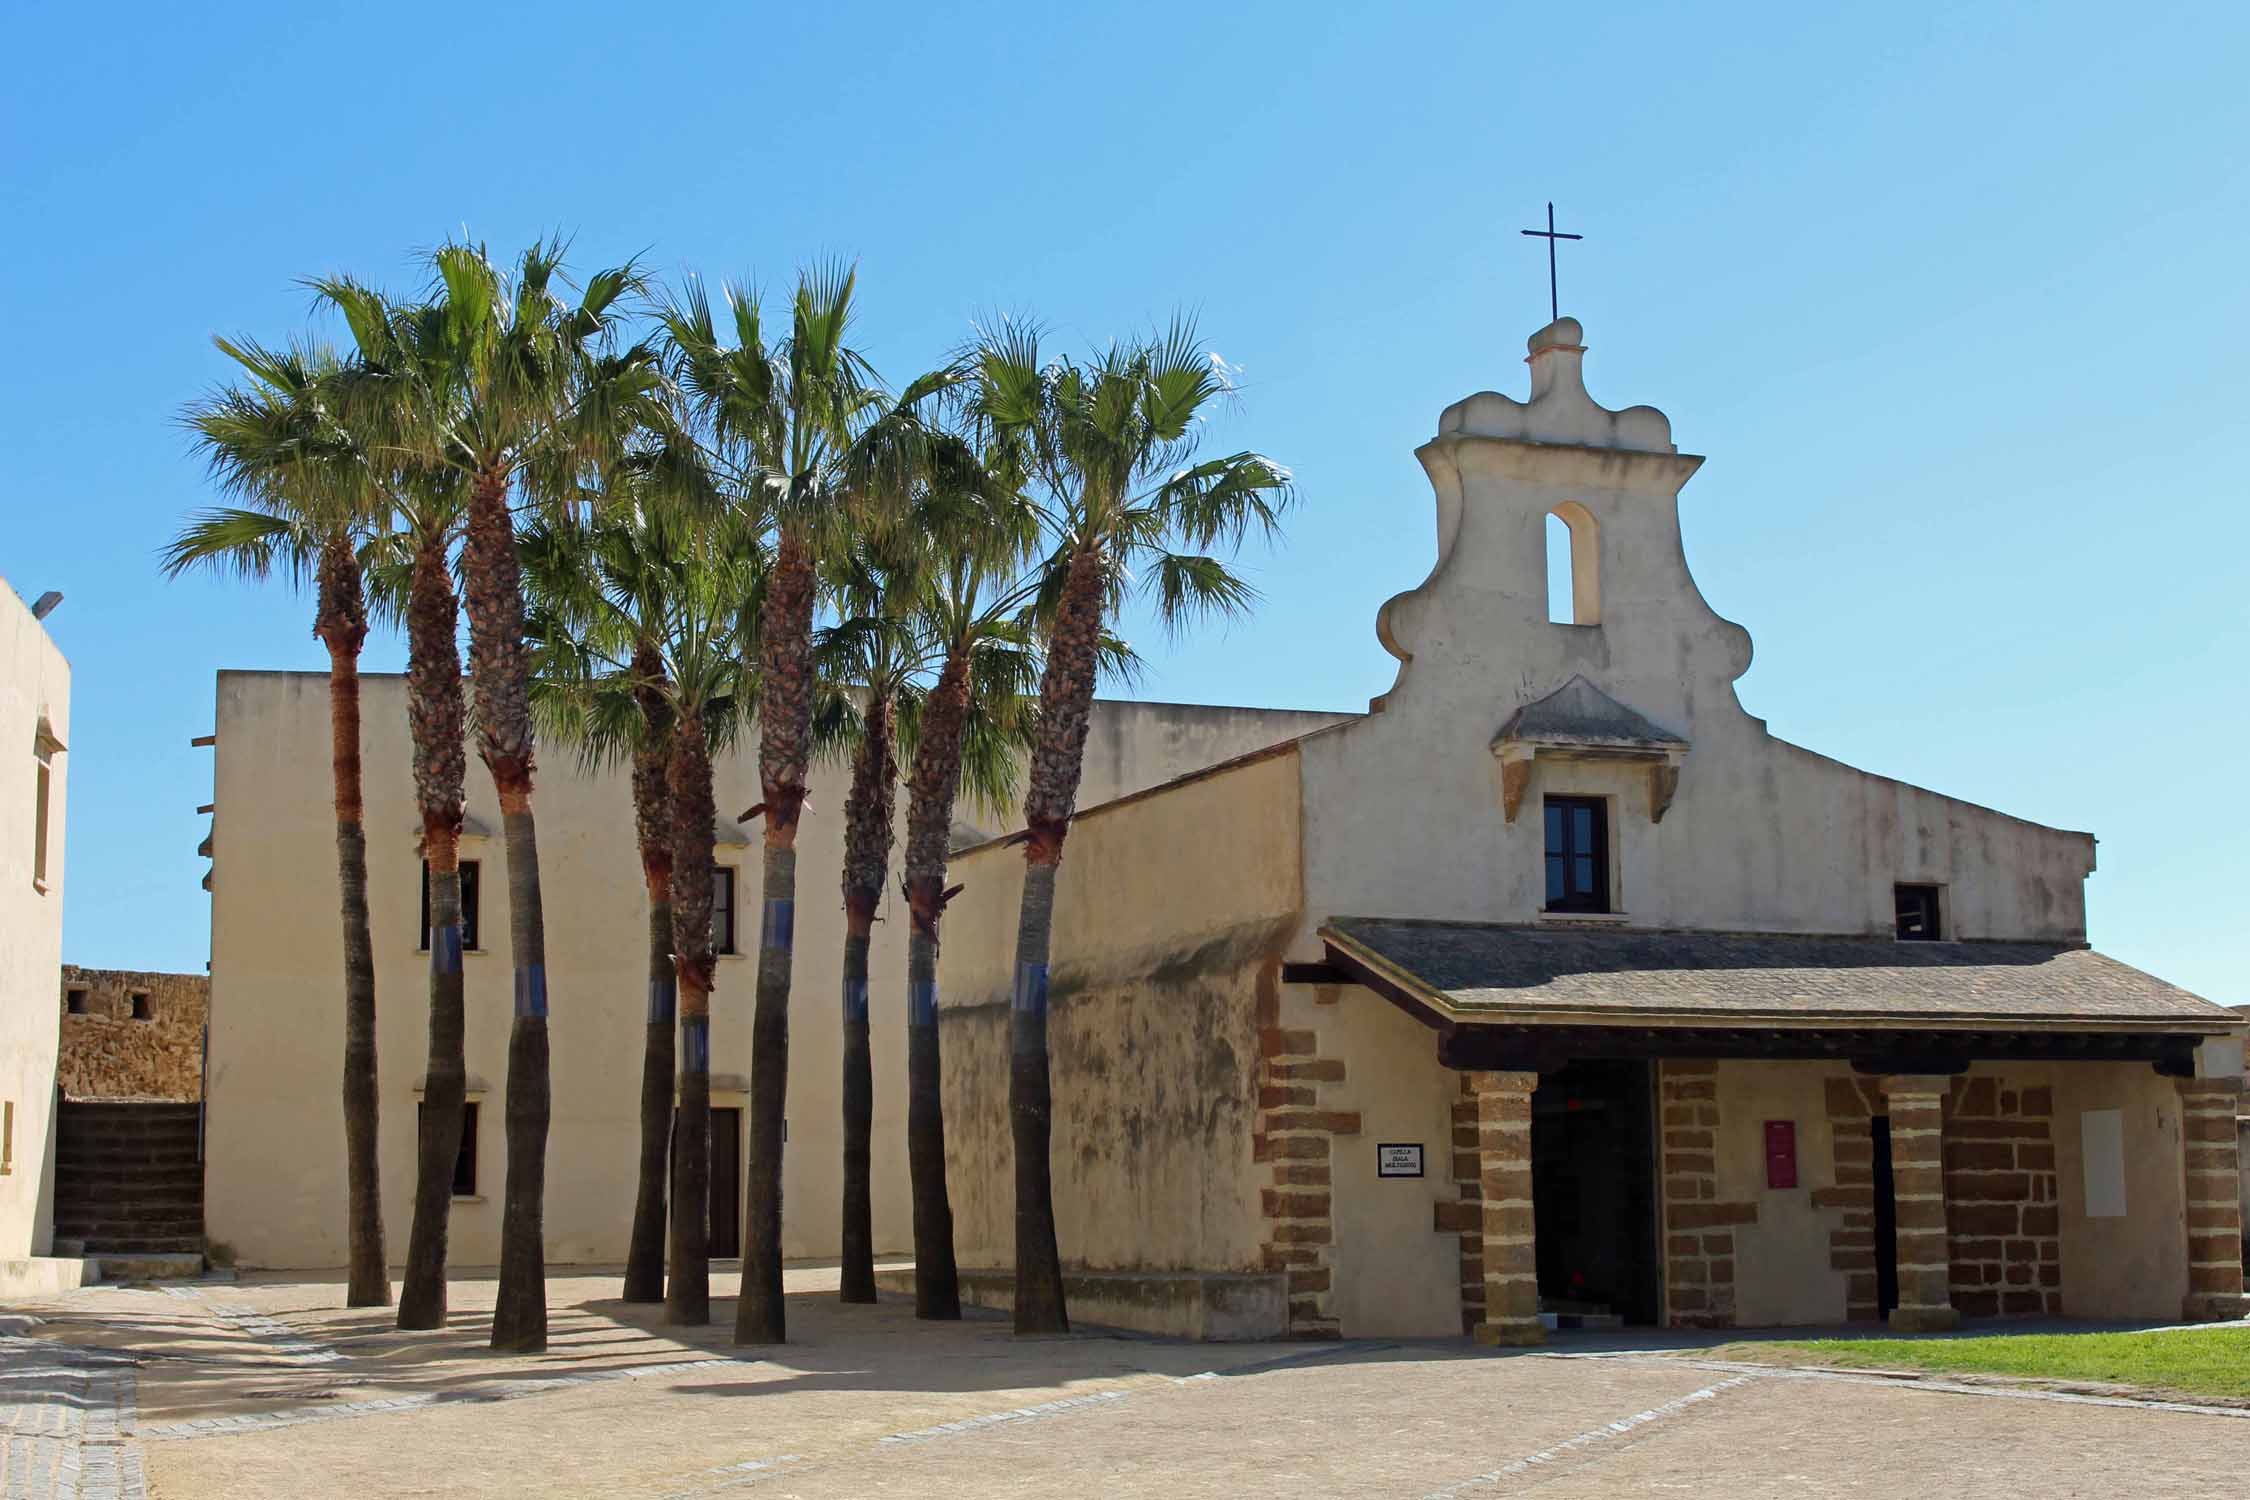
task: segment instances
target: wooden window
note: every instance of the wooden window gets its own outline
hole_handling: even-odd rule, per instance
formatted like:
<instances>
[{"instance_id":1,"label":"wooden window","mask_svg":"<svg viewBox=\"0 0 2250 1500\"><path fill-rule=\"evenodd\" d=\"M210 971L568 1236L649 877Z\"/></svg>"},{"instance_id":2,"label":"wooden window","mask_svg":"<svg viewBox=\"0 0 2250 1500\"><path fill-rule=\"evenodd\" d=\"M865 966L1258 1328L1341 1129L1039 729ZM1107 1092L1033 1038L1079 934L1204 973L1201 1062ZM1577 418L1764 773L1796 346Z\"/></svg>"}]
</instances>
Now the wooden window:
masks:
<instances>
[{"instance_id":1,"label":"wooden window","mask_svg":"<svg viewBox=\"0 0 2250 1500\"><path fill-rule=\"evenodd\" d=\"M462 946L467 952L480 949L479 930L479 907L480 869L478 861L463 860L459 864L462 916ZM430 945L430 889L429 868L425 860L422 865L419 951L427 951Z\"/></svg>"},{"instance_id":2,"label":"wooden window","mask_svg":"<svg viewBox=\"0 0 2250 1500\"><path fill-rule=\"evenodd\" d=\"M88 991L83 987L72 986L66 990L66 1010L69 1015L86 1015L88 1008Z\"/></svg>"},{"instance_id":3,"label":"wooden window","mask_svg":"<svg viewBox=\"0 0 2250 1500\"><path fill-rule=\"evenodd\" d=\"M477 1197L477 1136L480 1110L478 1101L470 1100L464 1103L460 1144L453 1172L452 1196L458 1198ZM426 1111L427 1103L418 1104L418 1112Z\"/></svg>"},{"instance_id":4,"label":"wooden window","mask_svg":"<svg viewBox=\"0 0 2250 1500\"><path fill-rule=\"evenodd\" d=\"M13 1133L15 1106L13 1101L0 1102L0 1175L13 1173Z\"/></svg>"},{"instance_id":5,"label":"wooden window","mask_svg":"<svg viewBox=\"0 0 2250 1500\"><path fill-rule=\"evenodd\" d=\"M737 953L736 932L735 869L720 864L714 871L712 926L713 947L716 953L729 955Z\"/></svg>"},{"instance_id":6,"label":"wooden window","mask_svg":"<svg viewBox=\"0 0 2250 1500\"><path fill-rule=\"evenodd\" d=\"M153 1003L151 993L144 991L134 991L130 997L130 1015L133 1020L145 1022L153 1020Z\"/></svg>"},{"instance_id":7,"label":"wooden window","mask_svg":"<svg viewBox=\"0 0 2250 1500\"><path fill-rule=\"evenodd\" d=\"M1610 882L1605 800L1597 797L1555 796L1544 799L1546 906L1548 911L1605 913L1610 910Z\"/></svg>"},{"instance_id":8,"label":"wooden window","mask_svg":"<svg viewBox=\"0 0 2250 1500\"><path fill-rule=\"evenodd\" d=\"M1894 887L1896 935L1899 940L1936 941L1942 938L1940 918L1940 888L1933 884L1897 883Z\"/></svg>"}]
</instances>

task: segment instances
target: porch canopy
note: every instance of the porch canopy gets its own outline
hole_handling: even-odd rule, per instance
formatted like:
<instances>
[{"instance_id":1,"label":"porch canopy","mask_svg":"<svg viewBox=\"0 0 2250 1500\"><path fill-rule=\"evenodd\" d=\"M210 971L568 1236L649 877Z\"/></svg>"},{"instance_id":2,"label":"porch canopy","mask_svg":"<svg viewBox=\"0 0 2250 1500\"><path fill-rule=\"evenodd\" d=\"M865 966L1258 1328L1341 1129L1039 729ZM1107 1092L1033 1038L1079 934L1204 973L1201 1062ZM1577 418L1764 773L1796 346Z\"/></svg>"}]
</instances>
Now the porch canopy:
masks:
<instances>
[{"instance_id":1,"label":"porch canopy","mask_svg":"<svg viewBox=\"0 0 2250 1500\"><path fill-rule=\"evenodd\" d=\"M1820 936L1334 917L1320 927L1327 962L1295 966L1290 978L1363 983L1437 1031L1441 1061L1459 1069L1547 1071L1579 1058L1742 1058L1840 1060L1871 1073L1953 1073L1976 1061L2148 1061L2164 1074L2193 1077L2195 1047L2211 1037L2241 1034L2237 1014L2083 946L2047 943L1898 941L1886 936Z\"/></svg>"}]
</instances>

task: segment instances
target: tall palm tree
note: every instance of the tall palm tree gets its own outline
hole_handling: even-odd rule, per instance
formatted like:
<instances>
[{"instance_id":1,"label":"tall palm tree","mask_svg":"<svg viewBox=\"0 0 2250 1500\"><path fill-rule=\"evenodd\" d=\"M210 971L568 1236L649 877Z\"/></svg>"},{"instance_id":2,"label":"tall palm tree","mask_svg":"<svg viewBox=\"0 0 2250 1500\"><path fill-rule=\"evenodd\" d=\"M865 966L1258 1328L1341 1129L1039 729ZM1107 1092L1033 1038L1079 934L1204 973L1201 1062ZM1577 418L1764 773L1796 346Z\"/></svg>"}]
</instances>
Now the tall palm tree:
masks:
<instances>
[{"instance_id":1,"label":"tall palm tree","mask_svg":"<svg viewBox=\"0 0 2250 1500\"><path fill-rule=\"evenodd\" d=\"M820 558L848 526L859 490L851 478L913 422L918 403L952 382L951 371L923 376L894 403L886 402L871 366L847 344L856 274L847 266L832 266L801 275L790 302L790 333L769 348L756 294L727 288L732 340L718 331L707 295L697 282L662 313L674 370L689 395L720 482L745 510L773 527L772 563L759 624L760 804L765 821L760 951L752 1034L748 1211L735 1342L772 1343L786 1339L781 1256L781 1187L795 906L796 840L811 753L815 679L812 634Z\"/></svg>"},{"instance_id":2,"label":"tall palm tree","mask_svg":"<svg viewBox=\"0 0 2250 1500\"><path fill-rule=\"evenodd\" d=\"M653 483L648 498L598 514L590 524L527 528L523 550L535 600L542 665L556 668L540 689L544 718L577 715L597 743L631 743L645 866L660 844L669 902L669 931L657 932L652 898L650 1054L644 1065L643 1167L654 1134L649 1107L659 1024L669 1030L676 1002L679 1059L677 1120L671 1131L670 1279L661 1294L673 1323L708 1322L709 1028L715 964L712 933L716 819L712 751L732 742L753 695L745 661L762 597L765 563L755 519L684 506ZM670 1115L673 1049L668 1038L660 1045L665 1073L656 1105Z\"/></svg>"},{"instance_id":3,"label":"tall palm tree","mask_svg":"<svg viewBox=\"0 0 2250 1500\"><path fill-rule=\"evenodd\" d=\"M463 485L454 471L423 468L406 471L390 489L392 523L372 544L371 593L380 612L404 623L408 646L407 692L413 780L428 898L429 1010L425 1078L418 1122L414 1209L397 1319L400 1329L441 1329L448 1314L446 1272L454 1174L465 1123L466 1092L463 909L459 848L465 813L466 729L459 636L460 611L451 563L463 521ZM354 369L348 379L366 378L365 370Z\"/></svg>"},{"instance_id":4,"label":"tall palm tree","mask_svg":"<svg viewBox=\"0 0 2250 1500\"><path fill-rule=\"evenodd\" d=\"M481 246L445 243L429 256L434 283L429 300L404 308L348 277L314 281L317 296L342 314L368 363L388 373L395 445L421 463L457 470L469 484L463 564L479 748L501 803L507 857L514 997L506 1102L507 1163L499 1281L491 1339L494 1349L524 1352L546 1347L543 1229L545 1149L551 1105L544 930L533 796L535 763L523 599L510 498L519 489L532 499L568 486L585 465L614 455L662 384L651 352L639 346L616 349L624 301L640 284L633 266L606 269L589 279L575 305L561 295L562 244L535 244L507 271L493 264Z\"/></svg>"},{"instance_id":5,"label":"tall palm tree","mask_svg":"<svg viewBox=\"0 0 2250 1500\"><path fill-rule=\"evenodd\" d=\"M323 387L337 369L335 355L323 348L276 349L221 339L216 344L245 371L247 383L222 387L188 406L184 418L222 491L248 499L251 508L218 508L197 513L165 549L162 566L170 576L201 566L263 580L279 566L296 584L315 583L315 633L328 650L333 773L344 963L345 1025L343 1097L347 1164L347 1306L386 1306L390 1303L379 1175L375 974L368 911L358 662L369 629L365 586L356 544L370 524L371 487L364 458L339 429Z\"/></svg>"},{"instance_id":6,"label":"tall palm tree","mask_svg":"<svg viewBox=\"0 0 2250 1500\"><path fill-rule=\"evenodd\" d=\"M1231 392L1223 366L1201 343L1190 323L1177 319L1164 334L1116 344L1082 362L1042 356L1036 329L1009 322L980 338L971 356L976 376L969 404L1029 482L1051 545L1044 583L1047 647L1024 810L1027 834L1011 1013L1010 1105L1016 1177L1015 1326L1018 1333L1062 1332L1068 1325L1052 1202L1047 994L1056 878L1080 780L1105 623L1131 593L1143 594L1167 628L1178 632L1202 617L1244 612L1256 595L1211 549L1236 547L1253 528L1270 536L1291 493L1288 471L1252 451L1194 462L1200 419Z\"/></svg>"}]
</instances>

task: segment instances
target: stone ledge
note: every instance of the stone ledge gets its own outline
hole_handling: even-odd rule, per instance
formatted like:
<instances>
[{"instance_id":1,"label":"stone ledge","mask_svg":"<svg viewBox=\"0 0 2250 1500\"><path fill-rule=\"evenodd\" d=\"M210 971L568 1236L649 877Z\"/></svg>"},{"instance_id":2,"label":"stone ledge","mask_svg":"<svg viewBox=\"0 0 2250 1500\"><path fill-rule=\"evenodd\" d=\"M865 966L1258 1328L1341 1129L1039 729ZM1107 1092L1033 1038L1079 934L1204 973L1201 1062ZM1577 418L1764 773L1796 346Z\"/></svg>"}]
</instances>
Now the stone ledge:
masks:
<instances>
[{"instance_id":1,"label":"stone ledge","mask_svg":"<svg viewBox=\"0 0 2250 1500\"><path fill-rule=\"evenodd\" d=\"M54 1295L96 1283L102 1279L99 1259L54 1256L0 1259L0 1297L23 1298Z\"/></svg>"},{"instance_id":2,"label":"stone ledge","mask_svg":"<svg viewBox=\"0 0 2250 1500\"><path fill-rule=\"evenodd\" d=\"M1257 1341L1289 1337L1287 1274L1283 1273L1229 1273L1194 1271L1065 1271L1065 1294L1072 1321L1203 1341ZM959 1273L963 1303L1004 1312L1013 1308L1014 1279L1010 1268L962 1268ZM882 1291L912 1294L915 1277L911 1265L877 1269L876 1284Z\"/></svg>"}]
</instances>

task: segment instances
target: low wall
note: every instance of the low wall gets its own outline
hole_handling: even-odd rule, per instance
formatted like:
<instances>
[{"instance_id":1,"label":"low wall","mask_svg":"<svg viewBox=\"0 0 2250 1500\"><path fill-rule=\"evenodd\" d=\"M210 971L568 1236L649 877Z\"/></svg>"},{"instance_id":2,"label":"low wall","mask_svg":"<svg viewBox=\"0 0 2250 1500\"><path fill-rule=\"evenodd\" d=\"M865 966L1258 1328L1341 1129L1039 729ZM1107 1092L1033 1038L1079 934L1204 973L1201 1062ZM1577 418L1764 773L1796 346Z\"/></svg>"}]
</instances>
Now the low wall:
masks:
<instances>
[{"instance_id":1,"label":"low wall","mask_svg":"<svg viewBox=\"0 0 2250 1500\"><path fill-rule=\"evenodd\" d=\"M195 1102L202 1098L204 1041L211 983L206 975L96 969L63 965L58 1002L62 1012L57 1078L65 1097L74 1100L114 1100L137 1099ZM144 997L145 1020L135 1018L135 996ZM83 1011L73 1013L74 996Z\"/></svg>"}]
</instances>

